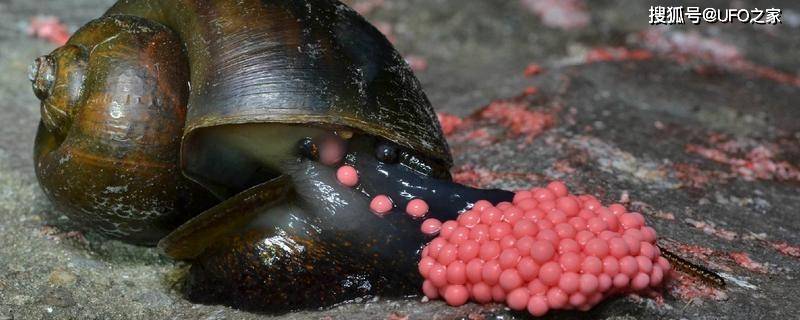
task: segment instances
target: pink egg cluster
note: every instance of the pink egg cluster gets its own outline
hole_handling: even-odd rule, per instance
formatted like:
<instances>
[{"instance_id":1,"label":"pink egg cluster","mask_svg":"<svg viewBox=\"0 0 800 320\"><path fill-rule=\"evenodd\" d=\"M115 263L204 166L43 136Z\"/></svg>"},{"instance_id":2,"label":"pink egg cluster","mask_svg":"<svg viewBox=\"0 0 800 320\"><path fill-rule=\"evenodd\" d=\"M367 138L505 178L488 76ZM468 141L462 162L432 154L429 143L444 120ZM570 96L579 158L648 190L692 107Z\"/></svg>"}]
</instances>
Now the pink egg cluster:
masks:
<instances>
[{"instance_id":1,"label":"pink egg cluster","mask_svg":"<svg viewBox=\"0 0 800 320\"><path fill-rule=\"evenodd\" d=\"M653 228L646 226L643 216L638 213L628 212L624 206L615 203L605 208L593 195L570 195L564 183L555 180L546 187L517 192L512 203L504 202L495 206L487 201L479 201L469 210L461 214L456 221L440 222L430 218L422 223L422 231L426 233L439 233L423 250L418 270L425 279L422 286L424 294L431 299L443 297L449 305L459 306L470 300L480 303L504 302L513 310L527 310L535 316L545 315L549 310L566 309L587 310L610 295L641 290L660 285L671 266L655 245L656 233Z\"/></svg>"}]
</instances>

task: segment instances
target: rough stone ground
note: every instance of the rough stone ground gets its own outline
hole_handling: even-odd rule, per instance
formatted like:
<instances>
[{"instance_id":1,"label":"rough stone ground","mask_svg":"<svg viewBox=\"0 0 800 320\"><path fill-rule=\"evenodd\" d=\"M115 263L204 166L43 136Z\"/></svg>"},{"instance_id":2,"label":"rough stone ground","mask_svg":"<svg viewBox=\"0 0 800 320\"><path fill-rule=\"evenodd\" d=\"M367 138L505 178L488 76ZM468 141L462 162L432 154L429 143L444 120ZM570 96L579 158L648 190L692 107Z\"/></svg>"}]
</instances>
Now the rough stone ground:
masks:
<instances>
[{"instance_id":1,"label":"rough stone ground","mask_svg":"<svg viewBox=\"0 0 800 320\"><path fill-rule=\"evenodd\" d=\"M718 8L783 8L783 24L776 26L738 24L655 27L647 25L649 3L631 1L576 1L557 1L361 0L350 1L392 38L401 52L420 70L416 71L437 110L444 113L456 161L455 178L474 185L514 188L540 184L549 179L563 178L574 190L595 194L607 201L622 201L642 212L661 235L661 244L686 257L720 272L729 283L722 291L685 275L676 275L658 297L631 296L614 299L592 310L586 317L614 319L796 319L800 310L800 191L800 81L796 76L800 68L800 3L759 1L702 1L703 6ZM29 17L41 14L59 16L72 30L104 12L112 0L0 0L0 319L272 319L223 307L191 304L180 295L180 275L185 265L174 263L149 248L136 247L74 231L67 221L51 208L36 184L30 157L39 106L26 79L27 66L36 56L49 52L55 46L24 34ZM349 304L329 310L303 312L279 316L274 319L380 319L527 318L498 306L449 308L440 302L383 299ZM541 67L541 73L525 77L524 71L531 62ZM573 318L579 313L556 313L553 318ZM538 123L547 125L543 130L530 130Z\"/></svg>"}]
</instances>

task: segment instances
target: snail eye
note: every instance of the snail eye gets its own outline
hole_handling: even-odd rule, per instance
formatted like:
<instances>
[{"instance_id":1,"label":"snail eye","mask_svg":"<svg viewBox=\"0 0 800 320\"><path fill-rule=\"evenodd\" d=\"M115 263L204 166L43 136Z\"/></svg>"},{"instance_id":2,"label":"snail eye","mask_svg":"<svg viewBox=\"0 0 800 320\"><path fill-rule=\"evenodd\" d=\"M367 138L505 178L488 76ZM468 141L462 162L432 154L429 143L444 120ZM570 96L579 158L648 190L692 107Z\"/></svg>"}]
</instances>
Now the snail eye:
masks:
<instances>
[{"instance_id":1,"label":"snail eye","mask_svg":"<svg viewBox=\"0 0 800 320\"><path fill-rule=\"evenodd\" d=\"M399 150L396 146L386 143L379 143L376 149L376 158L380 161L386 163L396 163L399 159Z\"/></svg>"},{"instance_id":2,"label":"snail eye","mask_svg":"<svg viewBox=\"0 0 800 320\"><path fill-rule=\"evenodd\" d=\"M311 138L305 138L300 141L298 146L300 155L308 159L315 160L319 160L319 149L318 147Z\"/></svg>"}]
</instances>

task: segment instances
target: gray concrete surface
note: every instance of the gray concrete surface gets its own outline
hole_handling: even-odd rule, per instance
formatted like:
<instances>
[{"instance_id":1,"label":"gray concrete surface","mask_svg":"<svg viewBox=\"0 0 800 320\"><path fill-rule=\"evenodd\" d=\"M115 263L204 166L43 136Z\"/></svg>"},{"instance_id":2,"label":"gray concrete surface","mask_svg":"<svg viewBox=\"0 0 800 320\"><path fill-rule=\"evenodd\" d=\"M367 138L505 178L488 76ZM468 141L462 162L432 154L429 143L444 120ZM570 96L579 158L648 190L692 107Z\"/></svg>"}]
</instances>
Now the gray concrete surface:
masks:
<instances>
[{"instance_id":1,"label":"gray concrete surface","mask_svg":"<svg viewBox=\"0 0 800 320\"><path fill-rule=\"evenodd\" d=\"M384 28L404 55L428 62L418 75L437 110L457 116L464 122L448 135L457 162L454 171L458 180L476 185L512 188L525 187L555 178L564 179L576 191L596 194L606 201L628 200L629 206L642 211L661 236L661 243L685 257L721 272L728 281L726 289L716 289L688 276L676 274L661 293L653 297L619 296L587 313L551 313L554 318L654 319L797 319L800 312L800 191L800 82L796 77L800 68L800 4L790 1L703 1L702 6L718 8L782 7L784 22L777 26L739 24L656 27L647 25L648 4L638 1L591 1L584 11L571 11L567 14L589 13L589 25L566 30L547 22L524 5L525 1L373 0L367 18ZM451 308L440 302L419 303L419 299L358 301L328 310L302 312L273 317L246 313L220 306L195 305L185 300L180 293L181 274L187 266L158 255L154 249L137 247L74 231L68 220L51 207L36 184L30 156L38 116L38 104L26 79L27 65L37 56L51 51L55 46L24 34L29 17L41 14L58 16L73 30L103 12L113 0L0 0L0 319L390 319L527 318L494 305ZM498 99L553 116L557 120L540 135L516 134L507 118L486 116L481 110ZM522 73L530 62L543 67L543 74L527 77ZM599 63L586 57L609 51L614 53ZM519 96L528 86L538 89L535 95ZM644 50L645 55L630 55L631 50ZM363 7L366 0L348 2Z\"/></svg>"}]
</instances>

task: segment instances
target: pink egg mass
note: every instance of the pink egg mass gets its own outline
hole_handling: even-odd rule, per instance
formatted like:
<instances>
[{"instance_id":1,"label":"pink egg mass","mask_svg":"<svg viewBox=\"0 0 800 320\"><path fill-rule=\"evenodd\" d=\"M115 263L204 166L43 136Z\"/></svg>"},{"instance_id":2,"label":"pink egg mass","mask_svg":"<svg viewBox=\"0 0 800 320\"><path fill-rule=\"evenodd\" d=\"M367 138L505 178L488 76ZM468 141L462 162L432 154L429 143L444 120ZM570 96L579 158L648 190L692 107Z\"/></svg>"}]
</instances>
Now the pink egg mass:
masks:
<instances>
[{"instance_id":1,"label":"pink egg mass","mask_svg":"<svg viewBox=\"0 0 800 320\"><path fill-rule=\"evenodd\" d=\"M424 279L422 286L423 293L430 299L443 298L449 305L458 306L470 300L480 303L501 302L516 310L526 310L534 316L541 316L552 310L587 310L609 296L644 290L659 286L671 267L655 245L656 235L653 229L645 225L642 214L628 212L623 205L615 204L605 207L591 195L572 196L563 182L555 181L545 187L516 192L513 203L500 203L495 206L487 201L478 201L455 221L440 222L433 219L424 220L422 231L427 234L439 233L423 250L418 270Z\"/></svg>"}]
</instances>

